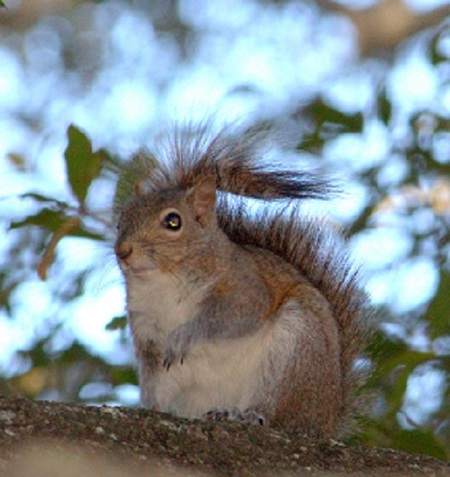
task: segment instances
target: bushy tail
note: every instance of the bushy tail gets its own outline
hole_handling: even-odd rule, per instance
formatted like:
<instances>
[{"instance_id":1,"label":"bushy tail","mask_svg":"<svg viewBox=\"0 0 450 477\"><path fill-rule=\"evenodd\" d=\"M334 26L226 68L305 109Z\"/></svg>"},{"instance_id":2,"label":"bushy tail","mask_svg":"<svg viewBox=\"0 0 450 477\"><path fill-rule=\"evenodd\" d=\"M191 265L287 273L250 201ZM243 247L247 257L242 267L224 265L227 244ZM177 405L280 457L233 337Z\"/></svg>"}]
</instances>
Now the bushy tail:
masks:
<instances>
[{"instance_id":1,"label":"bushy tail","mask_svg":"<svg viewBox=\"0 0 450 477\"><path fill-rule=\"evenodd\" d=\"M268 133L260 130L251 130L241 133L226 128L213 135L208 124L202 127L178 128L170 137L166 138L155 152L159 165L146 181L149 190L159 190L178 187L187 190L203 177L211 175L216 177L218 190L246 197L267 200L287 199L324 198L333 187L326 181L306 172L285 169L282 164L269 163L262 158L264 149L267 151Z\"/></svg>"},{"instance_id":2,"label":"bushy tail","mask_svg":"<svg viewBox=\"0 0 450 477\"><path fill-rule=\"evenodd\" d=\"M370 315L367 295L362 291L358 269L352 266L341 237L332 231L319 221L302 217L295 206L287 212L263 206L257 213L253 208L251 212L241 204L232 204L224 199L219 208L219 223L228 236L237 243L262 247L282 257L300 271L322 294L327 300L332 310L338 329L340 344L340 362L342 381L342 405L340 416L339 432L342 437L354 430L353 418L363 411L364 397L357 392L366 379L367 373L357 365L358 361L367 345L371 334Z\"/></svg>"}]
</instances>

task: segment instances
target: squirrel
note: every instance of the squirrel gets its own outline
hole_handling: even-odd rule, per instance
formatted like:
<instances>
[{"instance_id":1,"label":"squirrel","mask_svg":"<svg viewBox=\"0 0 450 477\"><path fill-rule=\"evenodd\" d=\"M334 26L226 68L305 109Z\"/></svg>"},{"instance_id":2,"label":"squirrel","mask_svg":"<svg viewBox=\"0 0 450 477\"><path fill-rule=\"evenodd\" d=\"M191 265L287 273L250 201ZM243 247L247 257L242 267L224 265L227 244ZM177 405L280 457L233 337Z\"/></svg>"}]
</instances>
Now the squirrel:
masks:
<instances>
[{"instance_id":1,"label":"squirrel","mask_svg":"<svg viewBox=\"0 0 450 477\"><path fill-rule=\"evenodd\" d=\"M175 130L155 156L139 155L132 160L117 187L126 191L116 203L118 219L115 253L125 280L128 317L137 358L142 404L146 407L187 417L236 418L293 430L314 437L341 437L348 433L355 413L360 376L356 364L367 343L367 297L360 287L358 270L353 267L340 240L321 223L303 215L300 210L301 199L326 198L332 188L327 181L311 174L274 166L260 158L263 133L254 131L238 132L225 128L214 134L207 125L199 128L189 126Z\"/></svg>"}]
</instances>

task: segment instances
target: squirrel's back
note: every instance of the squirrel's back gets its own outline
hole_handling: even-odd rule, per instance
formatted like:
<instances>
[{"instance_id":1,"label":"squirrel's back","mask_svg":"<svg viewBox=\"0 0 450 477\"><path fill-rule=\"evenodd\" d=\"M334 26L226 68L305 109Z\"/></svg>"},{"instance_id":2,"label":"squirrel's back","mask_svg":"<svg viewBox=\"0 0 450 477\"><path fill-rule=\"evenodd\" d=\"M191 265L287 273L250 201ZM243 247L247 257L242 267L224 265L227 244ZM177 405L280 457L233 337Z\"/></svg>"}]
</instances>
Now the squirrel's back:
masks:
<instances>
[{"instance_id":1,"label":"squirrel's back","mask_svg":"<svg viewBox=\"0 0 450 477\"><path fill-rule=\"evenodd\" d=\"M332 188L328 182L308 173L283 168L281 164L273 166L259 156L266 134L255 131L238 134L231 130L223 130L217 134L211 134L209 126L178 129L151 157L142 155L134 159L123 175L123 184L119 181L116 208L122 208L124 195L121 190L130 191L126 184L139 180L141 193L154 196L172 191L190 191L203 179L214 178L218 193L216 212L219 226L232 242L244 247L250 246L270 251L294 267L307 282L326 300L336 326L338 339L341 398L337 412L338 422L334 427L344 434L357 405L357 389L360 384L360 374L356 368L356 362L367 343L367 298L360 288L358 272L352 265L340 237L326 228L323 223L303 217L297 204L298 199L326 198ZM250 203L246 198L257 199L257 203Z\"/></svg>"}]
</instances>

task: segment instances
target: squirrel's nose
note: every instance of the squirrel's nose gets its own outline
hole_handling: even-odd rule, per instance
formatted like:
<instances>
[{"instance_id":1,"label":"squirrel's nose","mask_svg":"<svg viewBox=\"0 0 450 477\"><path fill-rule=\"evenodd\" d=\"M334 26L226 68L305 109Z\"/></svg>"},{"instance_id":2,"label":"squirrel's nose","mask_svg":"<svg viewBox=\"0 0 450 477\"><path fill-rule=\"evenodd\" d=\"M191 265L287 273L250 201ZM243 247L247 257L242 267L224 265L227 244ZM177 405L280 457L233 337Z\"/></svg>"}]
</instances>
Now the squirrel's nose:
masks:
<instances>
[{"instance_id":1,"label":"squirrel's nose","mask_svg":"<svg viewBox=\"0 0 450 477\"><path fill-rule=\"evenodd\" d=\"M114 248L116 256L121 260L125 260L131 255L133 251L133 247L131 243L129 242L122 242L120 243L116 243L115 247Z\"/></svg>"}]
</instances>

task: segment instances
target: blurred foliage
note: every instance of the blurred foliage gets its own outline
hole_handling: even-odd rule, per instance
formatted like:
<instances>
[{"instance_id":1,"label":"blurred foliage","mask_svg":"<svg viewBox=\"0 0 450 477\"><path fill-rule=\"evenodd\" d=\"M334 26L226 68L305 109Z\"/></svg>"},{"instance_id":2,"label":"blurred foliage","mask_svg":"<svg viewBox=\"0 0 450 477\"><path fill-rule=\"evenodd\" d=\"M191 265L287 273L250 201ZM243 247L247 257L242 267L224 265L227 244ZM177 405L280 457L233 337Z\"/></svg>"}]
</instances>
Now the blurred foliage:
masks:
<instances>
[{"instance_id":1,"label":"blurred foliage","mask_svg":"<svg viewBox=\"0 0 450 477\"><path fill-rule=\"evenodd\" d=\"M367 387L375 396L374 410L365 421L360 441L374 445L390 446L409 451L425 453L443 459L450 459L450 402L449 397L450 357L450 265L449 261L450 223L450 157L438 157L436 153L437 141L450 142L450 119L440 110L426 109L412 113L401 133L392 134L386 160L393 156L400 157L407 166L404 175L393 184L383 180L382 168L385 163L378 163L357 172L357 181L369 190L368 198L358 215L348 227L350 237L378 227L393 214L408 230L413 242L408 259L425 255L432 259L439 271L439 284L433 297L424 305L404 316L395 316L388 306L380 310L380 319L385 323L403 323L403 333L391 333L389 327L381 326L368 352L372 362L378 363ZM43 280L49 274L59 242L71 236L107 244L111 243L113 224L110 212L94 210L87 198L100 179L115 183L120 164L111 152L95 149L85 133L72 124L67 131L67 145L64 156L67 178L73 200L64 201L58 196L25 192L20 198L33 204L33 212L23 218L10 222L9 231L13 233L8 254L9 260L0 268L1 303L9 314L13 315L12 293L34 268ZM125 384L137 384L132 364L125 366L111 364L72 338L63 345L55 346L55 336L60 332L59 325L50 323L44 337L37 337L31 347L18 352L19 371L8 378L0 378L0 392L7 395L22 394L34 398L51 397L68 401L101 402L118 400L115 388ZM389 135L398 120L397 108L383 79L376 86L376 102L371 111L345 112L321 95L312 98L300 108L290 108L269 119L275 124L282 117L288 117L305 131L297 144L297 151L320 155L331 142L348 134L361 135L369 123L381 123ZM445 387L440 408L418 425L404 413L405 394L411 378L425 367L445 374ZM54 293L54 300L63 307L83 294L85 281L90 272L87 268L66 280ZM450 67L450 61L439 46L440 42L449 32L441 29L428 39L427 49L430 65ZM188 28L179 22L172 35L182 44L182 51L188 55ZM124 333L126 318L113 316L107 327L108 333ZM83 397L83 389L93 383L104 383L103 392L95 397ZM421 326L427 344L419 348L414 343L411 336ZM425 223L415 227L412 217L421 212L432 218ZM9 160L26 173L21 156L11 151ZM163 28L176 21L173 12Z\"/></svg>"},{"instance_id":2,"label":"blurred foliage","mask_svg":"<svg viewBox=\"0 0 450 477\"><path fill-rule=\"evenodd\" d=\"M83 387L93 382L107 384L105 388L110 390L102 395L94 398L90 395L88 401L92 403L101 403L113 398L111 388L125 384L137 384L135 372L129 367L111 365L100 358L93 356L82 344L74 343L69 347L61 352L55 353L49 352L48 345L50 337L36 342L32 350L20 352L20 356L33 363L28 371L9 380L0 380L0 389L2 395L11 395L19 390L22 395L29 398L34 398L45 393L51 397L54 390L60 401L74 401L74 396L80 396Z\"/></svg>"},{"instance_id":3,"label":"blurred foliage","mask_svg":"<svg viewBox=\"0 0 450 477\"><path fill-rule=\"evenodd\" d=\"M39 206L40 210L35 214L27 217L23 220L11 223L10 230L31 226L38 226L53 235L47 245L38 268L38 275L45 280L48 266L52 263L56 246L61 239L67 236L82 237L98 240L104 240L103 236L89 230L83 223L83 218L90 215L86 210L85 201L88 190L93 181L100 173L103 159L110 157L103 151L93 153L90 140L79 130L71 125L68 130L68 145L64 155L65 159L69 184L78 201L77 205L65 203L54 198L32 193L26 193L21 196L23 199L28 198L34 200Z\"/></svg>"}]
</instances>

